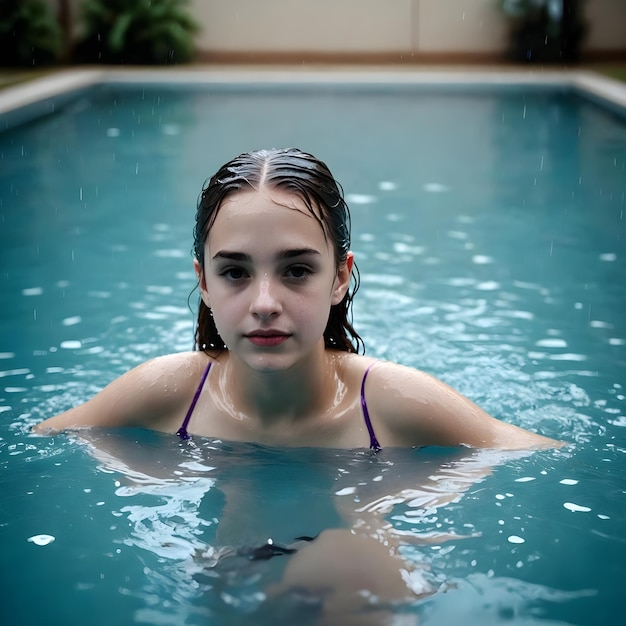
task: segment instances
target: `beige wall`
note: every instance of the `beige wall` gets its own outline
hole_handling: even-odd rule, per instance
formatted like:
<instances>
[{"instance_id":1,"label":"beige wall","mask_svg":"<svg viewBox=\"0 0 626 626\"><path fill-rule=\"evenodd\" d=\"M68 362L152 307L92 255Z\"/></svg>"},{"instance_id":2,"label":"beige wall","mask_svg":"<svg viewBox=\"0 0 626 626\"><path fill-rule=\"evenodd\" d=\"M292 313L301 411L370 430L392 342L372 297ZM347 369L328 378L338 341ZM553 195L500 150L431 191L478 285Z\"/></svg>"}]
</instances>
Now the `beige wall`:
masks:
<instances>
[{"instance_id":1,"label":"beige wall","mask_svg":"<svg viewBox=\"0 0 626 626\"><path fill-rule=\"evenodd\" d=\"M191 0L189 5L195 17L203 26L197 40L199 50L211 53L270 53L285 54L303 52L327 54L419 55L461 53L480 55L496 55L505 51L507 36L507 21L499 8L499 0ZM626 51L626 0L585 0L585 10L589 27L585 49L591 51ZM70 0L73 20L78 29L81 0ZM55 12L58 8L59 0L45 0Z\"/></svg>"},{"instance_id":2,"label":"beige wall","mask_svg":"<svg viewBox=\"0 0 626 626\"><path fill-rule=\"evenodd\" d=\"M505 50L507 23L498 6L498 0L192 0L191 7L196 17L204 26L198 38L198 46L203 51L211 53L295 53L302 52L325 54L412 54L419 55L456 53L481 54L499 54ZM626 50L626 0L587 0L586 13L591 23L586 48L593 50Z\"/></svg>"},{"instance_id":3,"label":"beige wall","mask_svg":"<svg viewBox=\"0 0 626 626\"><path fill-rule=\"evenodd\" d=\"M413 28L412 23L413 0L207 0L194 0L193 6L196 16L204 25L204 30L197 42L202 49L229 51L338 51L353 52L376 51L404 51L411 48Z\"/></svg>"},{"instance_id":4,"label":"beige wall","mask_svg":"<svg viewBox=\"0 0 626 626\"><path fill-rule=\"evenodd\" d=\"M502 52L506 46L507 24L503 17L496 0L435 0L415 0L417 18L415 25L417 32L417 52Z\"/></svg>"},{"instance_id":5,"label":"beige wall","mask_svg":"<svg viewBox=\"0 0 626 626\"><path fill-rule=\"evenodd\" d=\"M626 50L626 0L587 0L586 11L589 29L587 35L586 48L594 50Z\"/></svg>"}]
</instances>

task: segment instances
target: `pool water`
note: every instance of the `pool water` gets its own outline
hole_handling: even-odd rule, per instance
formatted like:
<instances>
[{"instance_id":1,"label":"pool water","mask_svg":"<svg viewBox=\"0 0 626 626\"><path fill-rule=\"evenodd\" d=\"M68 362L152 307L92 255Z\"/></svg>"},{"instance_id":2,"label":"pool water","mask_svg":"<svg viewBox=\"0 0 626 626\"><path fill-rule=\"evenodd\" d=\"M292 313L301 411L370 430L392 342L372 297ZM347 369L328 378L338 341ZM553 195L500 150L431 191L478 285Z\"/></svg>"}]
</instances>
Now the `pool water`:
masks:
<instances>
[{"instance_id":1,"label":"pool water","mask_svg":"<svg viewBox=\"0 0 626 626\"><path fill-rule=\"evenodd\" d=\"M316 623L316 607L288 596L273 598L266 591L283 576L291 555L253 562L232 548L259 547L269 539L282 546L328 529L368 523L402 537L401 552L415 574L416 601L384 609L404 619L415 615L421 624L614 624L620 622L625 561L626 383L626 118L577 94L555 88L467 88L216 85L207 87L105 85L81 93L55 113L0 134L0 421L2 588L6 600L0 610L2 624L269 624ZM565 449L525 455L461 450L383 450L377 457L365 450L291 450L197 439L187 443L159 433L106 431L48 438L31 436L29 426L90 397L116 376L152 356L192 348L196 301L190 250L195 201L203 183L222 163L246 149L298 146L324 159L344 186L353 217L353 246L363 282L355 304L355 323L371 355L425 369L457 388L497 417L573 444Z\"/></svg>"}]
</instances>

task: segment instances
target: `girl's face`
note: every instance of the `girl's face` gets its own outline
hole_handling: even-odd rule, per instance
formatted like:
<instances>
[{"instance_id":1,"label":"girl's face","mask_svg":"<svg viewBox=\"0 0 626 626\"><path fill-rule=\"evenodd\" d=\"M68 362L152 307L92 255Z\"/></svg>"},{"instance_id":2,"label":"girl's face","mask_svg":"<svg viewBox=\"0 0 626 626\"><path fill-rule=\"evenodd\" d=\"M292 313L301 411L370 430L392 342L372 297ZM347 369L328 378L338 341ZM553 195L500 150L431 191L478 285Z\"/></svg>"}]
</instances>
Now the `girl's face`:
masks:
<instances>
[{"instance_id":1,"label":"girl's face","mask_svg":"<svg viewBox=\"0 0 626 626\"><path fill-rule=\"evenodd\" d=\"M218 212L205 244L205 259L203 268L195 261L202 298L211 310L219 333L231 352L253 369L266 371L287 369L323 345L323 336L331 306L341 301L349 285L353 261L351 252L344 264L337 268L331 241L326 240L321 226L298 196L281 190L262 190L236 193L225 200Z\"/></svg>"}]
</instances>

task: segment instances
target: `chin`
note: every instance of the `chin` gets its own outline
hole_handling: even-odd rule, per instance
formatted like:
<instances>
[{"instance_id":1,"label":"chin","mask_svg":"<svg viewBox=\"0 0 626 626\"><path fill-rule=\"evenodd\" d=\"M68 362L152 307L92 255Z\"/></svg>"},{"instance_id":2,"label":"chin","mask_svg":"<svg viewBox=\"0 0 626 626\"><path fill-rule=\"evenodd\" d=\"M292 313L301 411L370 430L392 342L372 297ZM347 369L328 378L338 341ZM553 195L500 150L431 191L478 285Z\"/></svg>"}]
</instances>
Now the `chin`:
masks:
<instances>
[{"instance_id":1,"label":"chin","mask_svg":"<svg viewBox=\"0 0 626 626\"><path fill-rule=\"evenodd\" d=\"M259 372L267 373L272 372L280 372L288 370L296 363L293 357L288 357L285 355L274 355L265 354L261 355L252 355L242 359L250 369Z\"/></svg>"}]
</instances>

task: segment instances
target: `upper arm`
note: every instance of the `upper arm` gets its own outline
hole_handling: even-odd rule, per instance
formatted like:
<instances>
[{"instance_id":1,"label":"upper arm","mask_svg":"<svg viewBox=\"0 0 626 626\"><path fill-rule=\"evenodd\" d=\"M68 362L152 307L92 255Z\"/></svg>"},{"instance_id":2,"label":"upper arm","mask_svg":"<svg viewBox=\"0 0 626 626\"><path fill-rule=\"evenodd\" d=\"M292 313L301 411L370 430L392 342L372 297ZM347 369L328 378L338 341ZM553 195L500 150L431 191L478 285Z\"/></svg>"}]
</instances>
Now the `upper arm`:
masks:
<instances>
[{"instance_id":1,"label":"upper arm","mask_svg":"<svg viewBox=\"0 0 626 626\"><path fill-rule=\"evenodd\" d=\"M372 373L378 370L379 383L376 387L385 391L375 393L377 401L376 413L381 415L385 431L393 441L402 441L404 445L426 445L455 446L464 445L481 448L518 449L557 447L559 442L496 419L491 416L473 402L441 381L424 372L391 364L385 364L374 369Z\"/></svg>"},{"instance_id":2,"label":"upper arm","mask_svg":"<svg viewBox=\"0 0 626 626\"><path fill-rule=\"evenodd\" d=\"M97 426L102 427L122 427L126 426L145 427L161 430L169 430L169 425L174 422L189 395L186 389L193 386L195 380L194 373L195 369L188 356L180 354L153 359L129 371L109 384L100 392L86 402L36 425L33 430L43 434L67 429Z\"/></svg>"}]
</instances>

